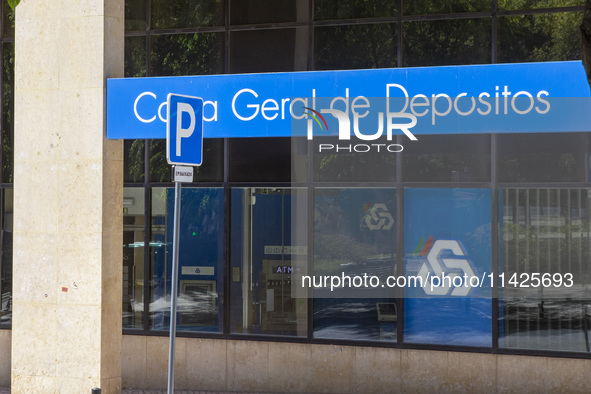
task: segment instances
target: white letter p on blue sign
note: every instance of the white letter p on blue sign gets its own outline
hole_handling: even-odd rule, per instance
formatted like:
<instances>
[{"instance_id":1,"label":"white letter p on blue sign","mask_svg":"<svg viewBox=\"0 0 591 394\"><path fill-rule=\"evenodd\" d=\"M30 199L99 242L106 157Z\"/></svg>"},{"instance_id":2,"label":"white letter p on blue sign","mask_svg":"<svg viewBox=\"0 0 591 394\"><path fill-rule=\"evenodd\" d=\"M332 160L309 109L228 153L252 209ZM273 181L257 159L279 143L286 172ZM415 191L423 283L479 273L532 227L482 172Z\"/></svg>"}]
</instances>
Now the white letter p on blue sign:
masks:
<instances>
[{"instance_id":1,"label":"white letter p on blue sign","mask_svg":"<svg viewBox=\"0 0 591 394\"><path fill-rule=\"evenodd\" d=\"M202 165L203 129L203 99L196 97L174 94L169 94L167 98L167 160L169 164L197 166Z\"/></svg>"}]
</instances>

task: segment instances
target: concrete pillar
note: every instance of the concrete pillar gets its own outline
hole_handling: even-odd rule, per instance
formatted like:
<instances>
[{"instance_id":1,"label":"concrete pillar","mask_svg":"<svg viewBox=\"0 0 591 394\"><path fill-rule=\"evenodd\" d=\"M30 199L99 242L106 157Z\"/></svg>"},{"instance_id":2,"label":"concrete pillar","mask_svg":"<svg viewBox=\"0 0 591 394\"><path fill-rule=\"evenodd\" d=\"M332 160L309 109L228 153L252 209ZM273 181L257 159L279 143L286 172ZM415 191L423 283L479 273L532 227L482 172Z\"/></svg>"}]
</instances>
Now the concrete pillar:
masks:
<instances>
[{"instance_id":1,"label":"concrete pillar","mask_svg":"<svg viewBox=\"0 0 591 394\"><path fill-rule=\"evenodd\" d=\"M103 388L103 394L121 392L122 187L123 148L121 141L110 141L105 138L105 95L106 77L123 77L124 53L124 0L22 0L16 10L14 189L14 269L11 384L13 393L90 393L93 387Z\"/></svg>"}]
</instances>

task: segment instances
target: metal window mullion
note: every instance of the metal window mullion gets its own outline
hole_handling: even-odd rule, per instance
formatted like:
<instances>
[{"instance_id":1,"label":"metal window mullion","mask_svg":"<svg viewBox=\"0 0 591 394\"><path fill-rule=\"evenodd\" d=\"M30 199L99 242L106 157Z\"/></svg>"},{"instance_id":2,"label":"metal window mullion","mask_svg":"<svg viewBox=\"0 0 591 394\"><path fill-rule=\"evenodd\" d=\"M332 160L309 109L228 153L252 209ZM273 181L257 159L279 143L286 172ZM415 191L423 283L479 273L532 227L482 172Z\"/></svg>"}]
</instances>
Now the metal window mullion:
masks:
<instances>
[{"instance_id":1,"label":"metal window mullion","mask_svg":"<svg viewBox=\"0 0 591 394\"><path fill-rule=\"evenodd\" d=\"M220 307L224 309L218 312L224 319L224 323L221 328L223 335L228 335L230 332L230 319L231 301L232 271L231 260L232 256L231 251L230 231L231 227L231 192L227 184L224 184L223 188L224 208L224 242L223 240L224 248L222 252L223 260L223 280L225 288L223 294L224 294L224 298L220 304Z\"/></svg>"},{"instance_id":2,"label":"metal window mullion","mask_svg":"<svg viewBox=\"0 0 591 394\"><path fill-rule=\"evenodd\" d=\"M4 135L8 130L4 130L4 110L3 105L0 111L0 148L3 147L4 139ZM4 172L4 167L3 163L4 159L4 149L0 149L0 181L3 182L5 181ZM0 74L0 102L4 102L4 73L2 72ZM0 43L0 65L2 65L2 70L3 72L4 66L4 49L5 43L3 39ZM1 33L3 38L4 31L3 33L4 26L0 25L2 29ZM2 18L3 16L5 7L3 4L2 9ZM2 133L3 130L5 133ZM14 145L13 148L14 151Z\"/></svg>"},{"instance_id":3,"label":"metal window mullion","mask_svg":"<svg viewBox=\"0 0 591 394\"><path fill-rule=\"evenodd\" d=\"M5 269L4 241L5 217L5 189L1 187L0 192L0 257L0 277L4 277L3 272ZM4 294L3 286L3 282L1 278L0 279L0 295ZM3 314L0 306L0 319ZM12 299L12 293L11 296Z\"/></svg>"},{"instance_id":4,"label":"metal window mullion","mask_svg":"<svg viewBox=\"0 0 591 394\"><path fill-rule=\"evenodd\" d=\"M498 349L499 345L499 286L497 282L500 274L499 261L499 248L502 241L499 236L502 226L499 216L499 191L496 182L496 163L497 155L496 151L497 145L497 141L496 134L491 134L491 166L490 170L491 182L491 269L496 285L491 288L491 317L492 343L491 345L493 349Z\"/></svg>"},{"instance_id":5,"label":"metal window mullion","mask_svg":"<svg viewBox=\"0 0 591 394\"><path fill-rule=\"evenodd\" d=\"M530 238L531 224L530 226L531 219L529 214L531 203L530 195L531 189L527 188L522 189L525 194L524 209L525 222L524 227L525 247L525 251L524 255L525 259L525 266L523 272L530 274L530 273L534 272L531 262L531 251ZM531 319L527 318L527 330L528 334L532 329L535 329L535 327L532 323Z\"/></svg>"},{"instance_id":6,"label":"metal window mullion","mask_svg":"<svg viewBox=\"0 0 591 394\"><path fill-rule=\"evenodd\" d=\"M151 43L152 45L151 38L151 6L152 0L146 0L146 22L145 35L146 43L145 41L146 57L146 77L151 76Z\"/></svg>"},{"instance_id":7,"label":"metal window mullion","mask_svg":"<svg viewBox=\"0 0 591 394\"><path fill-rule=\"evenodd\" d=\"M581 195L586 190L578 190L577 194L578 200L578 214L579 224L578 229L579 227L579 232L578 243L579 247L577 248L578 252L577 264L579 273L583 273L582 266L582 254L584 242L583 243L584 230L583 225L585 222L583 216L582 217L583 208Z\"/></svg>"},{"instance_id":8,"label":"metal window mullion","mask_svg":"<svg viewBox=\"0 0 591 394\"><path fill-rule=\"evenodd\" d=\"M493 64L497 63L497 47L498 25L498 20L497 15L498 7L497 0L492 0L492 9L491 32L491 63Z\"/></svg>"},{"instance_id":9,"label":"metal window mullion","mask_svg":"<svg viewBox=\"0 0 591 394\"><path fill-rule=\"evenodd\" d=\"M403 168L402 155L396 155L396 179L395 177L396 199L396 228L397 232L396 241L396 277L404 276L404 189L402 181ZM396 292L397 322L396 320L397 334L397 346L401 346L404 342L405 307L404 309L405 297L404 288L397 287ZM400 144L402 140L402 136L397 134L395 143ZM403 1L399 1L400 7Z\"/></svg>"},{"instance_id":10,"label":"metal window mullion","mask_svg":"<svg viewBox=\"0 0 591 394\"><path fill-rule=\"evenodd\" d=\"M315 0L309 0L309 25L308 58L308 71L312 71L315 70L315 57L314 52L315 44L314 46L315 32L315 26L314 19L315 15L314 10L315 4Z\"/></svg>"},{"instance_id":11,"label":"metal window mullion","mask_svg":"<svg viewBox=\"0 0 591 394\"><path fill-rule=\"evenodd\" d=\"M224 63L224 73L230 73L230 35L229 31L230 19L230 13L231 9L230 0L225 0L225 5L226 9L224 19L224 52L225 56Z\"/></svg>"},{"instance_id":12,"label":"metal window mullion","mask_svg":"<svg viewBox=\"0 0 591 394\"><path fill-rule=\"evenodd\" d=\"M403 26L402 22L403 10L403 0L397 0L398 4L397 30L398 34L397 41L397 67L401 68L403 65Z\"/></svg>"},{"instance_id":13,"label":"metal window mullion","mask_svg":"<svg viewBox=\"0 0 591 394\"><path fill-rule=\"evenodd\" d=\"M144 142L144 177L143 181L144 193L144 256L143 279L144 284L143 289L143 328L146 332L150 330L150 312L149 308L150 304L150 292L149 285L152 272L151 267L151 257L150 248L152 215L151 208L151 190L149 186L150 160L150 151L149 153L150 140L145 139Z\"/></svg>"},{"instance_id":14,"label":"metal window mullion","mask_svg":"<svg viewBox=\"0 0 591 394\"><path fill-rule=\"evenodd\" d=\"M510 243L508 241L503 249L503 271L506 273L511 271L511 267L509 257L509 247ZM504 201L503 214L502 212L503 218L503 230L504 228L504 209L505 205L510 208L510 189L505 188L503 194L504 192ZM508 319L504 319L505 323L505 334L510 327L509 324L510 323ZM504 315L506 312L508 307L504 302ZM510 278L505 278L508 280Z\"/></svg>"},{"instance_id":15,"label":"metal window mullion","mask_svg":"<svg viewBox=\"0 0 591 394\"><path fill-rule=\"evenodd\" d=\"M542 221L543 217L542 202L540 198L540 189L536 188L537 212L538 220L537 224L536 239L536 259L537 271L540 272L541 268L541 257L540 252L541 236L540 238L541 232L541 227L543 223ZM541 326L541 321L540 316L538 313L538 326Z\"/></svg>"},{"instance_id":16,"label":"metal window mullion","mask_svg":"<svg viewBox=\"0 0 591 394\"><path fill-rule=\"evenodd\" d=\"M150 331L150 312L149 308L150 304L150 279L152 274L151 265L150 238L151 240L151 189L145 185L144 190L144 259L143 280L144 284L143 289L143 327L144 331Z\"/></svg>"},{"instance_id":17,"label":"metal window mullion","mask_svg":"<svg viewBox=\"0 0 591 394\"><path fill-rule=\"evenodd\" d=\"M315 233L314 218L314 208L315 210L314 194L315 190L310 179L309 181L309 185L307 189L308 205L307 211L308 215L307 219L308 225L308 275L314 275L315 243L314 237ZM307 304L307 337L310 342L314 339L314 323L313 319L314 313L314 291L313 287L310 287L307 292L308 297ZM310 163L313 160L309 160Z\"/></svg>"}]
</instances>

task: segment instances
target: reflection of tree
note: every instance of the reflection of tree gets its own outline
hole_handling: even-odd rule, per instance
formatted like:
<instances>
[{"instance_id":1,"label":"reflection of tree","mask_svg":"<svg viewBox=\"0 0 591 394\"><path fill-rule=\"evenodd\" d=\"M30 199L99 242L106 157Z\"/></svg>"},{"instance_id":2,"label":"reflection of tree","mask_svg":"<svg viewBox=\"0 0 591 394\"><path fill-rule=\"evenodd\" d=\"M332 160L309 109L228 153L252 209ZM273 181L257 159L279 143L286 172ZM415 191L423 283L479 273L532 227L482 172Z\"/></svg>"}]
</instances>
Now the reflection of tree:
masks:
<instances>
[{"instance_id":1,"label":"reflection of tree","mask_svg":"<svg viewBox=\"0 0 591 394\"><path fill-rule=\"evenodd\" d=\"M451 13L459 13L470 12L487 11L491 10L491 0L414 0L403 2L404 15L438 14Z\"/></svg>"},{"instance_id":2,"label":"reflection of tree","mask_svg":"<svg viewBox=\"0 0 591 394\"><path fill-rule=\"evenodd\" d=\"M330 27L320 27L315 30L315 66L317 70L338 69L381 68L396 67L397 61L397 32L395 24L370 24L366 25L357 25Z\"/></svg>"},{"instance_id":3,"label":"reflection of tree","mask_svg":"<svg viewBox=\"0 0 591 394\"><path fill-rule=\"evenodd\" d=\"M543 14L505 17L499 18L499 33L498 56L500 62L554 61L573 60L580 59L581 49L580 35L577 30L580 25L582 15L578 13L559 13L555 14Z\"/></svg>"},{"instance_id":4,"label":"reflection of tree","mask_svg":"<svg viewBox=\"0 0 591 394\"><path fill-rule=\"evenodd\" d=\"M584 167L581 162L581 159L577 160L577 155L570 153L545 154L541 153L539 154L521 154L503 155L499 161L499 178L503 180L517 182L548 181L579 181L584 179Z\"/></svg>"},{"instance_id":5,"label":"reflection of tree","mask_svg":"<svg viewBox=\"0 0 591 394\"><path fill-rule=\"evenodd\" d=\"M316 146L314 152L314 175L316 180L345 181L390 181L395 179L396 172L395 169L397 153L387 152L384 146L378 153L374 147L374 152L356 152L350 153L345 150L341 150L337 153L318 153L318 147ZM361 141L354 138L345 143L340 141L335 137L319 139L322 143L329 143L335 145L340 144L342 146L356 145L358 142L372 144L380 144L391 145L394 141L387 141L385 137L374 141Z\"/></svg>"},{"instance_id":6,"label":"reflection of tree","mask_svg":"<svg viewBox=\"0 0 591 394\"><path fill-rule=\"evenodd\" d=\"M574 282L580 282L583 278L581 274L588 273L586 263L589 258L589 242L587 236L591 230L586 222L574 225L552 226L527 226L506 222L503 231L506 239L505 246L509 260L505 262L505 272L509 274L514 272L521 273L530 273L534 272L547 273L572 272Z\"/></svg>"},{"instance_id":7,"label":"reflection of tree","mask_svg":"<svg viewBox=\"0 0 591 394\"><path fill-rule=\"evenodd\" d=\"M589 237L591 230L589 222L585 215L587 207L587 190L569 189L524 189L505 191L505 206L501 240L503 244L503 270L507 273L524 273L538 272L542 273L573 272L576 282L583 280L582 274L590 272L587 262L591 256Z\"/></svg>"},{"instance_id":8,"label":"reflection of tree","mask_svg":"<svg viewBox=\"0 0 591 394\"><path fill-rule=\"evenodd\" d=\"M152 73L155 76L169 76L215 74L223 73L224 69L224 33L201 33L197 34L167 35L157 36L153 37L153 45L151 53Z\"/></svg>"},{"instance_id":9,"label":"reflection of tree","mask_svg":"<svg viewBox=\"0 0 591 394\"><path fill-rule=\"evenodd\" d=\"M126 168L129 174L127 181L136 182L141 182L144 177L144 154L145 140L141 140L133 140L126 158L127 159Z\"/></svg>"},{"instance_id":10,"label":"reflection of tree","mask_svg":"<svg viewBox=\"0 0 591 394\"><path fill-rule=\"evenodd\" d=\"M583 0L498 0L498 10L526 10L531 9L552 8L556 7L579 6L585 1Z\"/></svg>"},{"instance_id":11,"label":"reflection of tree","mask_svg":"<svg viewBox=\"0 0 591 394\"><path fill-rule=\"evenodd\" d=\"M429 153L406 156L403 153L403 179L406 181L451 181L455 182L486 181L490 179L490 155L474 153L449 153ZM446 145L441 145L442 151Z\"/></svg>"},{"instance_id":12,"label":"reflection of tree","mask_svg":"<svg viewBox=\"0 0 591 394\"><path fill-rule=\"evenodd\" d=\"M148 144L149 154L148 152L149 161L150 175L149 177L150 181L159 182L171 181L171 167L166 158L166 140L158 140L150 140Z\"/></svg>"},{"instance_id":13,"label":"reflection of tree","mask_svg":"<svg viewBox=\"0 0 591 394\"><path fill-rule=\"evenodd\" d=\"M315 0L315 20L338 19L360 18L377 17L388 17L397 15L397 2L389 0L376 0L372 1L362 0Z\"/></svg>"},{"instance_id":14,"label":"reflection of tree","mask_svg":"<svg viewBox=\"0 0 591 394\"><path fill-rule=\"evenodd\" d=\"M590 85L591 85L591 0L586 1L583 23L581 26L583 43L582 52L583 63L585 67L587 73L587 77Z\"/></svg>"},{"instance_id":15,"label":"reflection of tree","mask_svg":"<svg viewBox=\"0 0 591 394\"><path fill-rule=\"evenodd\" d=\"M503 192L503 222L500 231L500 250L499 272L504 273L505 287L499 291L503 299L502 321L504 326L505 335L518 334L524 337L532 335L543 342L543 347L551 344L536 334L527 334L537 331L545 331L544 336L561 335L550 332L559 329L579 330L583 323L584 316L582 304L587 304L589 296L587 289L591 275L588 263L591 256L591 245L589 236L591 232L588 216L589 205L586 189L508 189ZM566 284L567 273L571 274L574 285L570 287L560 286L560 281ZM534 276L546 282L535 286Z\"/></svg>"},{"instance_id":16,"label":"reflection of tree","mask_svg":"<svg viewBox=\"0 0 591 394\"><path fill-rule=\"evenodd\" d=\"M2 132L1 136L2 140L2 182L13 182L13 148L14 124L13 120L14 114L14 44L10 43L5 43L3 49L3 60L2 91L3 95L2 100Z\"/></svg>"},{"instance_id":17,"label":"reflection of tree","mask_svg":"<svg viewBox=\"0 0 591 394\"><path fill-rule=\"evenodd\" d=\"M356 180L373 181L387 181L395 179L395 154L389 153L382 153L382 157L370 155L366 157L364 153L346 154L324 154L315 158L314 165L315 179L320 180L329 180L334 181L343 180L352 181Z\"/></svg>"},{"instance_id":18,"label":"reflection of tree","mask_svg":"<svg viewBox=\"0 0 591 394\"><path fill-rule=\"evenodd\" d=\"M125 37L125 77L146 77L146 60L145 37Z\"/></svg>"},{"instance_id":19,"label":"reflection of tree","mask_svg":"<svg viewBox=\"0 0 591 394\"><path fill-rule=\"evenodd\" d=\"M467 19L409 22L404 25L404 66L429 66L444 65L490 63L491 57L491 21L487 18Z\"/></svg>"},{"instance_id":20,"label":"reflection of tree","mask_svg":"<svg viewBox=\"0 0 591 394\"><path fill-rule=\"evenodd\" d=\"M224 24L224 9L222 0L177 0L173 1L167 0L152 0L152 27L157 29L180 28L203 26L219 26Z\"/></svg>"}]
</instances>

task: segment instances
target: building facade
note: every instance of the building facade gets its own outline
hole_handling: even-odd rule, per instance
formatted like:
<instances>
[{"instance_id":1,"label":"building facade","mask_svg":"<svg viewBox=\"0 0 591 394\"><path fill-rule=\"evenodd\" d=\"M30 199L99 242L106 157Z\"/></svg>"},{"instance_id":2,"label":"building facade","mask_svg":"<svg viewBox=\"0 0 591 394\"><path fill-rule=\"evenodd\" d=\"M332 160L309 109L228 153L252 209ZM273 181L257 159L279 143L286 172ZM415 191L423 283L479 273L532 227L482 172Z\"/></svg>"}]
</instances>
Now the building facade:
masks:
<instances>
[{"instance_id":1,"label":"building facade","mask_svg":"<svg viewBox=\"0 0 591 394\"><path fill-rule=\"evenodd\" d=\"M465 391L585 391L590 360L591 296L590 177L591 139L588 129L548 132L506 133L495 132L422 134L411 144L403 134L394 138L402 151L323 150L319 147L339 143L332 137L205 138L203 165L197 168L193 183L183 185L176 388L237 391L304 392ZM191 1L125 0L125 33L105 41L117 49L124 44L124 76L130 78L175 76L486 65L505 63L536 63L579 60L583 1L465 1L207 0ZM99 155L124 159L120 171L105 160L103 175L100 206L108 208L110 196L121 196L119 215L100 213L98 232L123 236L123 249L118 249L122 266L121 326L103 325L122 330L120 387L166 388L174 189L163 139L127 139L118 147L105 143ZM0 353L9 355L12 337L12 384L18 391L22 366L15 338L26 339L17 320L19 304L34 307L44 302L25 297L37 289L26 284L45 271L16 269L23 260L43 259L46 254L21 256L28 247L15 239L26 232L17 210L21 175L37 149L18 142L18 104L33 88L15 78L15 45L19 46L19 22L40 11L24 0L15 14L4 4L2 31L2 88L1 215L2 231ZM401 288L388 295L334 293L325 286L311 286L304 294L294 289L299 268L315 276L403 276L418 272L441 241L456 241L458 249L436 258L469 261L475 271L513 282L505 288L492 286L480 296L456 299L447 293L433 298ZM55 305L83 302L63 301L78 289L75 276L58 279ZM507 95L522 88L483 81L491 99L500 96L501 110L507 112ZM0 383L10 383L11 360L0 361ZM90 245L112 258L109 239ZM89 211L85 196L71 202L82 211ZM123 4L121 0L104 7L107 17ZM101 81L116 75L106 61ZM147 121L160 114L140 111L138 116ZM78 274L86 283L95 273L81 270ZM62 177L57 177L56 189L67 188ZM114 290L103 285L103 301ZM31 376L47 372L41 365ZM67 392L60 384L46 387ZM47 373L61 380L59 370ZM384 136L377 143L391 144ZM48 152L45 164L55 159ZM83 231L69 228L67 234Z\"/></svg>"}]
</instances>

